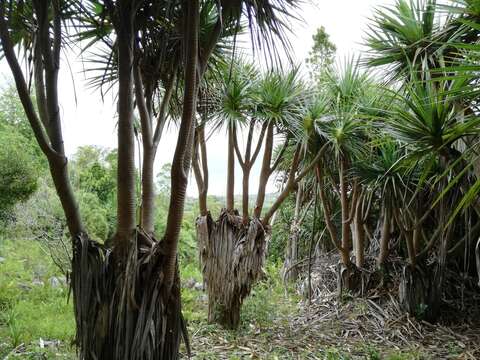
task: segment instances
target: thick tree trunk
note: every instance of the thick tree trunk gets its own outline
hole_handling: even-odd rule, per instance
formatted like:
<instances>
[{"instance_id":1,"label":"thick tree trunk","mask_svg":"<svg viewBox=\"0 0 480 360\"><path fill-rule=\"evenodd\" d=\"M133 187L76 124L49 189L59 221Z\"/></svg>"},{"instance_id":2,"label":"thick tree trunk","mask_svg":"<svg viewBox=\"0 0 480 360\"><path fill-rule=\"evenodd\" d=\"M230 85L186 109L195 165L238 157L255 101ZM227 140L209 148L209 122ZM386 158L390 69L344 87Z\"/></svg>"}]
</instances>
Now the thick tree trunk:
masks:
<instances>
[{"instance_id":1,"label":"thick tree trunk","mask_svg":"<svg viewBox=\"0 0 480 360\"><path fill-rule=\"evenodd\" d=\"M197 232L203 276L209 299L208 316L209 322L216 322L227 328L234 329L238 327L240 319L240 309L244 299L248 296L253 286L263 273L262 268L265 258L266 232L259 220L254 218L247 225L243 225L243 219L237 213L223 212L215 223L209 217L200 217L197 221Z\"/></svg>"},{"instance_id":2,"label":"thick tree trunk","mask_svg":"<svg viewBox=\"0 0 480 360\"><path fill-rule=\"evenodd\" d=\"M166 264L161 244L147 234L137 229L128 250L125 271L119 271L110 258L110 251L83 235L77 237L72 266L72 286L77 332L76 343L79 349L79 360L94 360L98 359L113 360L123 359L136 360L178 359L179 345L182 332L189 348L185 324L181 314L180 287L177 267L172 286L166 291L165 267L160 264Z\"/></svg>"},{"instance_id":3,"label":"thick tree trunk","mask_svg":"<svg viewBox=\"0 0 480 360\"><path fill-rule=\"evenodd\" d=\"M418 267L413 267L408 265L403 268L400 280L399 291L399 298L402 308L410 314L419 318L425 318L425 312L428 300L429 284L428 275Z\"/></svg>"}]
</instances>

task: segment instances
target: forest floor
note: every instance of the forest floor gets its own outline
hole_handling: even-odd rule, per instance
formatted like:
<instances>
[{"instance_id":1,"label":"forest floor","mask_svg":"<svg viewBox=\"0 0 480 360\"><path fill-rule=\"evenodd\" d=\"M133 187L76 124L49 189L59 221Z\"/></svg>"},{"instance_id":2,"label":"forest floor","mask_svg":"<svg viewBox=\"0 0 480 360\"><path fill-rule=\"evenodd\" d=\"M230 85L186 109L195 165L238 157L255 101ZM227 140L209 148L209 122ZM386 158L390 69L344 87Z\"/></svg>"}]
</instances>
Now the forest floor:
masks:
<instances>
[{"instance_id":1,"label":"forest floor","mask_svg":"<svg viewBox=\"0 0 480 360\"><path fill-rule=\"evenodd\" d=\"M306 304L294 289L285 287L279 276L279 267L272 264L267 265L267 278L256 286L251 296L245 302L241 314L242 325L237 331L228 331L206 322L207 298L201 287L201 279L196 265L182 266L183 287L182 292L184 315L188 322L193 359L372 359L402 360L413 359L480 359L480 317L469 314L461 325L443 324L432 325L412 319L402 314L394 299L381 294L373 294L367 298L357 299L346 297L339 299L334 293L324 290L318 292L310 305ZM19 243L0 242L0 359L76 359L75 352L71 346L74 330L71 302L67 303L68 288L62 283L61 276L45 254L33 241Z\"/></svg>"}]
</instances>

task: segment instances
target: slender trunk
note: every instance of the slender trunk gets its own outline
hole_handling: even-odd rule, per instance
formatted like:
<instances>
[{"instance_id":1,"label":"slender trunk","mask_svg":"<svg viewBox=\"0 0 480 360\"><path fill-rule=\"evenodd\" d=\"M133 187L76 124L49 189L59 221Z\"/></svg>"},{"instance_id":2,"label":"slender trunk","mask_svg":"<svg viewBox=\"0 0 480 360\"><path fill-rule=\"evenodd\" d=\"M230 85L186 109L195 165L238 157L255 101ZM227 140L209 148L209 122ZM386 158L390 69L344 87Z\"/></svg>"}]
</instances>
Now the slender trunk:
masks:
<instances>
[{"instance_id":1,"label":"slender trunk","mask_svg":"<svg viewBox=\"0 0 480 360\"><path fill-rule=\"evenodd\" d=\"M314 188L314 210L313 219L310 238L308 261L308 304L311 305L312 294L311 275L312 257L314 244L315 234L315 227L317 220L317 198L318 200L317 191L318 183L317 183Z\"/></svg>"},{"instance_id":2,"label":"slender trunk","mask_svg":"<svg viewBox=\"0 0 480 360\"><path fill-rule=\"evenodd\" d=\"M233 125L229 124L228 131L228 150L227 179L226 202L226 207L229 212L234 211L234 178L235 174L234 163L234 136Z\"/></svg>"},{"instance_id":3,"label":"slender trunk","mask_svg":"<svg viewBox=\"0 0 480 360\"><path fill-rule=\"evenodd\" d=\"M377 264L378 268L383 268L384 265L389 253L390 229L390 221L391 223L389 207L384 205L382 230L380 244L380 250L379 255L377 260Z\"/></svg>"},{"instance_id":4,"label":"slender trunk","mask_svg":"<svg viewBox=\"0 0 480 360\"><path fill-rule=\"evenodd\" d=\"M118 246L118 250L123 254L129 246L136 224L136 202L135 179L135 146L133 122L133 75L132 71L133 63L133 12L131 8L131 4L122 3L119 7L120 8L119 15L118 38L123 40L118 42L118 66L119 82L118 105L118 159L117 182L117 233L115 246Z\"/></svg>"},{"instance_id":5,"label":"slender trunk","mask_svg":"<svg viewBox=\"0 0 480 360\"><path fill-rule=\"evenodd\" d=\"M242 215L244 224L247 224L249 220L249 184L250 172L250 168L246 163L243 170L242 187Z\"/></svg>"},{"instance_id":6,"label":"slender trunk","mask_svg":"<svg viewBox=\"0 0 480 360\"><path fill-rule=\"evenodd\" d=\"M356 244L355 245L355 254L356 266L360 268L364 267L365 245L365 231L363 225L362 201L358 200L356 205L354 221L355 237Z\"/></svg>"},{"instance_id":7,"label":"slender trunk","mask_svg":"<svg viewBox=\"0 0 480 360\"><path fill-rule=\"evenodd\" d=\"M155 191L153 175L154 171L154 155L152 147L144 146L142 174L142 193L141 216L141 222L140 224L144 231L151 235L154 233L155 205Z\"/></svg>"},{"instance_id":8,"label":"slender trunk","mask_svg":"<svg viewBox=\"0 0 480 360\"><path fill-rule=\"evenodd\" d=\"M184 205L188 180L187 172L190 164L193 142L193 134L194 116L196 108L197 90L197 86L198 40L199 18L199 0L190 0L187 4L188 20L185 40L186 46L185 87L182 117L180 127L178 140L172 164L171 177L171 195L166 228L164 237L166 257L165 276L167 289L171 288L174 279L177 249L180 230L184 209Z\"/></svg>"},{"instance_id":9,"label":"slender trunk","mask_svg":"<svg viewBox=\"0 0 480 360\"><path fill-rule=\"evenodd\" d=\"M207 199L209 183L209 177L207 161L207 150L205 136L205 125L203 124L197 128L198 148L201 157L197 159L197 164L194 164L194 166L198 165L199 160L201 164L201 178L202 176L201 186L199 186L199 203L200 215L203 216L207 215L208 211ZM196 156L198 157L198 152Z\"/></svg>"},{"instance_id":10,"label":"slender trunk","mask_svg":"<svg viewBox=\"0 0 480 360\"><path fill-rule=\"evenodd\" d=\"M300 210L303 197L303 186L298 186L296 197L294 214L290 228L290 233L288 239L286 252L285 256L284 271L285 276L284 277L285 280L296 281L298 277L298 268L291 268L298 260L298 244L300 229Z\"/></svg>"},{"instance_id":11,"label":"slender trunk","mask_svg":"<svg viewBox=\"0 0 480 360\"><path fill-rule=\"evenodd\" d=\"M337 230L335 226L332 221L332 217L329 203L326 196L324 186L323 175L319 165L316 169L316 174L319 185L319 195L323 208L324 218L326 226L333 244L339 252L343 263L346 267L350 267L351 262L348 249L343 248L341 243L338 238Z\"/></svg>"},{"instance_id":12,"label":"slender trunk","mask_svg":"<svg viewBox=\"0 0 480 360\"><path fill-rule=\"evenodd\" d=\"M475 249L475 254L477 273L478 280L478 285L480 288L480 239L478 239Z\"/></svg>"},{"instance_id":13,"label":"slender trunk","mask_svg":"<svg viewBox=\"0 0 480 360\"><path fill-rule=\"evenodd\" d=\"M413 245L414 253L417 254L419 253L420 249L421 234L421 230L419 228L415 227L415 228L413 231Z\"/></svg>"},{"instance_id":14,"label":"slender trunk","mask_svg":"<svg viewBox=\"0 0 480 360\"><path fill-rule=\"evenodd\" d=\"M42 43L37 45L36 50L34 74L36 79L42 79L37 85L42 91L42 103L39 109L44 120L39 119L31 100L28 88L20 65L17 58L11 41L5 16L5 6L3 2L0 6L0 36L4 55L12 72L19 97L35 137L40 148L47 158L54 185L66 217L66 222L73 242L80 233L85 231L79 211L77 202L69 179L67 159L64 154L63 143L58 106L57 77L59 66L59 42L61 41L60 20L57 6L54 12L55 29L54 33L55 41L54 52L52 56L53 62L45 63L42 58L44 52L42 47L49 44ZM43 64L50 67L47 87L50 89L45 92L43 81ZM42 21L43 25L48 27L48 22ZM58 124L50 125L52 121L58 122ZM47 101L46 97L56 97Z\"/></svg>"},{"instance_id":15,"label":"slender trunk","mask_svg":"<svg viewBox=\"0 0 480 360\"><path fill-rule=\"evenodd\" d=\"M66 222L70 235L73 239L80 234L85 232L85 231L78 205L69 177L67 164L67 160L65 157L64 160L60 160L56 163L49 160L49 165L50 171L54 184L56 192L59 197L66 220Z\"/></svg>"},{"instance_id":16,"label":"slender trunk","mask_svg":"<svg viewBox=\"0 0 480 360\"><path fill-rule=\"evenodd\" d=\"M414 228L410 231L406 231L406 242L409 261L411 266L414 267L416 266L416 261L417 251L416 246L418 246L420 232L417 225L416 227L417 218L415 216L414 221Z\"/></svg>"},{"instance_id":17,"label":"slender trunk","mask_svg":"<svg viewBox=\"0 0 480 360\"><path fill-rule=\"evenodd\" d=\"M255 126L255 122L252 120L250 123L249 128L245 150L244 158L241 164L243 173L242 184L242 210L243 224L247 225L250 219L249 214L249 181L251 169L255 160L255 159L251 157L251 150L254 131ZM236 141L236 132L232 135L235 137L233 141ZM259 140L261 143L262 135ZM258 150L258 143L257 148Z\"/></svg>"},{"instance_id":18,"label":"slender trunk","mask_svg":"<svg viewBox=\"0 0 480 360\"><path fill-rule=\"evenodd\" d=\"M267 128L267 132L266 134L264 154L261 171L259 182L259 186L257 194L257 198L253 216L256 218L260 218L262 211L265 199L266 192L266 188L269 178L271 174L271 163L273 147L274 128L273 123L270 123Z\"/></svg>"},{"instance_id":19,"label":"slender trunk","mask_svg":"<svg viewBox=\"0 0 480 360\"><path fill-rule=\"evenodd\" d=\"M207 203L205 198L202 196L204 189L203 177L199 162L198 155L199 150L198 147L198 139L194 139L194 151L192 159L192 168L195 178L197 186L199 197L199 208L200 216L206 216L208 213Z\"/></svg>"},{"instance_id":20,"label":"slender trunk","mask_svg":"<svg viewBox=\"0 0 480 360\"><path fill-rule=\"evenodd\" d=\"M340 192L341 209L342 227L342 248L349 251L351 247L350 234L350 228L349 209L347 189L345 169L346 165L346 161L342 158L340 161L339 166Z\"/></svg>"}]
</instances>

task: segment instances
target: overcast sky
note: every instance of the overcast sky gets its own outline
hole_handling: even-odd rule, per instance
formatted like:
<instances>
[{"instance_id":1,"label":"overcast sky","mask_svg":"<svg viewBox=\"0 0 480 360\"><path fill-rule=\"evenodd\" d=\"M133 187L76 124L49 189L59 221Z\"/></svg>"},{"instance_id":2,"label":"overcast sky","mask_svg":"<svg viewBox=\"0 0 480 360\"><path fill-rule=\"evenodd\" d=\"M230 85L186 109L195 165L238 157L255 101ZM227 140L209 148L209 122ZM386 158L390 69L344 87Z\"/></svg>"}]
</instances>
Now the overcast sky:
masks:
<instances>
[{"instance_id":1,"label":"overcast sky","mask_svg":"<svg viewBox=\"0 0 480 360\"><path fill-rule=\"evenodd\" d=\"M115 109L112 94L107 95L103 102L98 93L86 87L80 60L70 56L69 62L63 61L61 71L59 90L65 144L67 153L72 155L79 146L86 145L96 145L109 148L116 148ZM291 41L293 48L293 56L296 62L300 63L307 57L312 44L312 36L318 27L324 26L332 41L337 47L337 58L341 60L347 56L359 54L362 49L362 41L367 25L375 7L394 3L394 0L321 0L311 1L305 0L299 15L303 22L291 22ZM224 195L226 183L226 137L224 133L211 137L207 145L209 158L210 172L210 186L209 193L215 195ZM165 134L157 153L156 170L160 169L162 164L171 162L176 142L176 136L175 131L170 131ZM252 172L251 185L252 193L257 189L260 160ZM0 70L2 84L7 84L11 76L8 68L2 63ZM189 184L188 192L192 197L197 195L195 180L192 175ZM236 194L241 192L241 173L239 168L236 168ZM269 185L269 192L275 191L273 183Z\"/></svg>"}]
</instances>

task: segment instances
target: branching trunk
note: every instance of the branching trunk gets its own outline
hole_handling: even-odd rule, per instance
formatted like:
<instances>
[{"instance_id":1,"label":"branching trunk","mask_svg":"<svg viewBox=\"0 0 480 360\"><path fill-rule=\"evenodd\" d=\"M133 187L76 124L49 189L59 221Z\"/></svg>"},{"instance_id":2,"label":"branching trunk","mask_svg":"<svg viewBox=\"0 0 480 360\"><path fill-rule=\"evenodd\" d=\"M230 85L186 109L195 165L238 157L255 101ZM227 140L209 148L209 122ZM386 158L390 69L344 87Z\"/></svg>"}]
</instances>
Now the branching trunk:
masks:
<instances>
[{"instance_id":1,"label":"branching trunk","mask_svg":"<svg viewBox=\"0 0 480 360\"><path fill-rule=\"evenodd\" d=\"M103 359L107 360L130 359L134 360L177 359L181 334L186 335L186 327L181 315L180 288L174 243L179 239L175 236L173 220L169 222L171 237L165 237L169 240L159 242L148 233L136 228L135 207L135 181L133 115L133 20L135 9L133 2L126 0L115 2L116 9L112 13L118 40L119 111L118 132L119 145L118 156L118 216L117 233L112 242L113 249L90 240L84 230L73 192L68 178L67 161L64 152L58 101L57 83L61 37L60 1L33 1L35 12L39 21L34 63L34 73L39 113L35 111L24 77L13 49L4 12L4 3L1 3L0 35L5 56L13 72L20 98L36 138L49 163L53 180L64 210L73 245L72 274L72 288L76 325L76 341L79 358L83 360ZM191 93L195 94L195 77L198 30L199 1L188 2L190 26L186 39L190 53L188 69L193 76L187 77L187 85L183 131L178 143L186 144L177 164L186 172L186 167L189 163L192 118L188 100ZM153 163L155 145L145 152L147 164ZM48 18L53 12L53 41L50 40ZM159 144L153 136L153 145ZM181 223L177 213L176 222ZM147 182L153 179L145 176Z\"/></svg>"},{"instance_id":2,"label":"branching trunk","mask_svg":"<svg viewBox=\"0 0 480 360\"><path fill-rule=\"evenodd\" d=\"M319 165L316 170L317 178L319 185L319 195L323 208L324 218L326 226L333 244L337 249L341 255L342 263L348 268L351 264L350 256L348 249L343 248L338 236L337 228L335 226L332 221L332 216L331 211L330 204L325 193L323 177L322 172Z\"/></svg>"},{"instance_id":3,"label":"branching trunk","mask_svg":"<svg viewBox=\"0 0 480 360\"><path fill-rule=\"evenodd\" d=\"M50 45L50 41L45 41L44 34L48 29L48 22L46 18L48 11L48 4L35 3L35 8L37 15L42 20L38 30L38 38L42 32L43 40L39 40L35 50L34 78L39 82L35 84L41 95L41 106L39 106L40 118L31 100L26 81L15 53L11 39L9 35L8 26L5 15L5 3L0 4L0 36L4 55L11 70L15 81L16 88L27 118L40 148L47 158L54 185L61 202L62 207L65 214L67 226L73 241L79 234L84 232L84 228L78 207L69 178L67 160L64 151L58 102L57 81L59 65L59 43L61 39L61 32L59 28L60 17L58 3L55 1L54 14L55 29L54 34L54 47L53 54ZM46 85L43 81L44 72L50 74L46 78ZM49 57L49 61L43 61L43 57L46 53ZM46 45L49 49L43 49Z\"/></svg>"},{"instance_id":4,"label":"branching trunk","mask_svg":"<svg viewBox=\"0 0 480 360\"><path fill-rule=\"evenodd\" d=\"M275 213L291 192L299 182L317 166L327 148L325 143L319 151L309 165L304 168L297 176L296 173L298 169L300 158L301 145L297 146L287 181L284 188L273 204L263 217L262 222L265 226L269 225L271 219ZM271 169L276 169L276 164L278 164L278 157L274 165ZM286 142L284 148L289 144Z\"/></svg>"}]
</instances>

